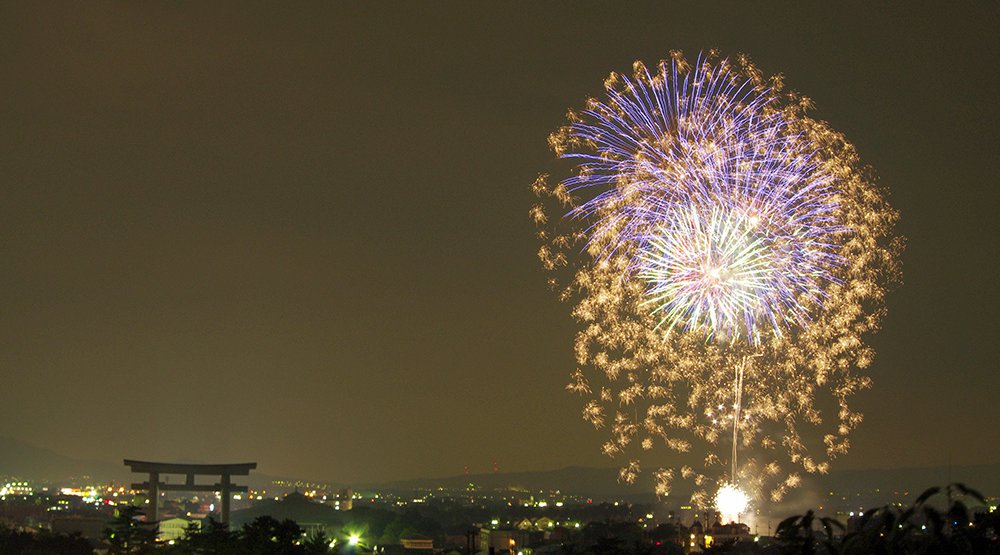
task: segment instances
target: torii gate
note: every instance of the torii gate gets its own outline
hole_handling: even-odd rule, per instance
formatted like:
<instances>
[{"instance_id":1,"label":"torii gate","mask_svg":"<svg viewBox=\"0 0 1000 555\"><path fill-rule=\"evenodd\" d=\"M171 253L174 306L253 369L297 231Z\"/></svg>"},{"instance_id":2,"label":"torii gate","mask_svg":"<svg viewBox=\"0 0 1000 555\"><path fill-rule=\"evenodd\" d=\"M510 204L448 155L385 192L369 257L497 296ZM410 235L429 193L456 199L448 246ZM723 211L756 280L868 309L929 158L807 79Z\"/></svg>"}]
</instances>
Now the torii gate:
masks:
<instances>
[{"instance_id":1,"label":"torii gate","mask_svg":"<svg viewBox=\"0 0 1000 555\"><path fill-rule=\"evenodd\" d=\"M232 485L231 476L248 476L251 470L256 468L257 463L217 464L186 464L140 461L125 459L123 463L135 473L149 473L149 481L131 484L131 489L147 490L152 501L148 521L153 522L159 521L158 500L160 491L221 492L221 522L227 526L230 521L230 508L232 493L249 491L247 486ZM170 484L160 481L160 474L186 475L185 484ZM195 484L195 475L212 475L220 477L220 482L213 484Z\"/></svg>"}]
</instances>

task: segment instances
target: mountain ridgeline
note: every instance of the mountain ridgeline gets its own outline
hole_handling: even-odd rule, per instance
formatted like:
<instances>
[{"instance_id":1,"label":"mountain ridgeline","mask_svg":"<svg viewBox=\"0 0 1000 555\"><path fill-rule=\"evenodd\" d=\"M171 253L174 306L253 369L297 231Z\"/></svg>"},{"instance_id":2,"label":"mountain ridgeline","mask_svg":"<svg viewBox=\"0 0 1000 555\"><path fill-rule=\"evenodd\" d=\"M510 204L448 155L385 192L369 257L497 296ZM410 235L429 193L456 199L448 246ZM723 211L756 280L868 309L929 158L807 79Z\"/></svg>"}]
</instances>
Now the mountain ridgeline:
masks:
<instances>
[{"instance_id":1,"label":"mountain ridgeline","mask_svg":"<svg viewBox=\"0 0 1000 555\"><path fill-rule=\"evenodd\" d=\"M590 498L597 502L614 499L638 502L656 501L651 473L641 473L636 483L631 485L619 482L617 469L571 466L555 470L461 475L437 478L424 478L365 484L352 484L356 491L376 490L401 492L442 488L450 490L462 490L473 484L479 490L518 490L530 495L553 491ZM825 476L803 475L803 486L789 497L808 497L815 502L821 502L831 491L841 495L906 492L916 495L927 487L954 482L964 483L988 496L1000 496L1000 463L946 467L845 470L836 470ZM98 482L129 483L143 477L131 474L121 462L76 459L20 441L0 437L0 475L53 483ZM254 472L243 481L254 488L268 488L276 477L265 472ZM691 495L691 485L679 480L669 499L677 502ZM333 487L343 487L335 475L321 479L310 476L310 482L327 482ZM280 478L290 483L296 479Z\"/></svg>"}]
</instances>

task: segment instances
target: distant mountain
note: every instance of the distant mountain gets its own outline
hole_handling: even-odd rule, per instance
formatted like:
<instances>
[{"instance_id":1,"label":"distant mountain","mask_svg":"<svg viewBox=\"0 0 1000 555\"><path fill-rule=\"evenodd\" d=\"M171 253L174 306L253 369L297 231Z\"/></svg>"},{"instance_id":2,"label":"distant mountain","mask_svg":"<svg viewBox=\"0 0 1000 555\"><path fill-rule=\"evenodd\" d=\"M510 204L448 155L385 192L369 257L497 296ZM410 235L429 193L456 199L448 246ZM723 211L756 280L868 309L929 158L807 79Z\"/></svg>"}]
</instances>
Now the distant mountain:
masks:
<instances>
[{"instance_id":1,"label":"distant mountain","mask_svg":"<svg viewBox=\"0 0 1000 555\"><path fill-rule=\"evenodd\" d=\"M907 491L917 494L932 486L942 486L950 483L959 482L978 490L986 496L1000 496L1000 464L982 464L984 465L944 466L913 468L847 470L835 470L825 477L817 477L816 481L834 490L844 491L881 489L883 491Z\"/></svg>"},{"instance_id":2,"label":"distant mountain","mask_svg":"<svg viewBox=\"0 0 1000 555\"><path fill-rule=\"evenodd\" d=\"M618 469L571 466L556 470L481 474L405 480L352 486L357 490L409 491L435 488L462 489L471 483L484 490L521 490L532 493L557 490L563 493L589 497L595 500L622 499L637 502L650 502L655 500L652 474L648 472L641 473L636 483L631 485L618 482ZM791 495L821 502L829 491L841 493L871 493L878 489L884 494L907 491L915 495L929 487L959 481L989 496L1000 496L1000 462L995 464L886 469L836 470L825 476L803 475L803 486ZM122 483L141 481L144 477L132 474L121 463L73 458L17 440L0 437L0 476L15 476L27 479L66 483L87 476L96 481L112 481ZM282 480L294 487L294 479L280 478L252 471L250 476L237 478L238 483L257 489L275 489L273 481ZM688 483L679 480L670 498L678 500L688 497L691 492Z\"/></svg>"},{"instance_id":3,"label":"distant mountain","mask_svg":"<svg viewBox=\"0 0 1000 555\"><path fill-rule=\"evenodd\" d=\"M24 442L0 436L0 475L14 476L34 480L46 480L56 482L72 481L86 476L98 481L110 481L123 482L129 479L128 468L105 461L77 459L59 454L50 450L34 446Z\"/></svg>"},{"instance_id":4,"label":"distant mountain","mask_svg":"<svg viewBox=\"0 0 1000 555\"><path fill-rule=\"evenodd\" d=\"M443 487L447 489L462 489L472 482L478 489L493 490L522 490L535 493L558 490L563 493L600 498L619 498L639 496L653 497L651 493L653 489L652 477L640 474L640 478L635 485L622 484L617 480L618 470L611 468L597 468L572 466L556 470L466 475L429 479L414 479L361 486L357 489L378 489L392 491L403 491Z\"/></svg>"},{"instance_id":5,"label":"distant mountain","mask_svg":"<svg viewBox=\"0 0 1000 555\"><path fill-rule=\"evenodd\" d=\"M494 474L463 475L431 479L416 479L358 486L358 489L378 489L392 491L405 491L436 488L459 489L472 483L482 490L519 489L531 492L558 490L564 493L591 497L595 499L615 498L636 501L651 501L656 498L653 494L653 479L650 473L642 473L634 485L617 482L617 469L609 468L567 467L559 470ZM845 493L880 491L887 494L908 491L915 495L932 486L944 485L950 482L962 482L988 496L1000 495L1000 464L963 466L911 468L856 470L836 470L825 476L810 476L803 474L803 488L819 492L830 490ZM680 499L690 495L690 486L679 480L671 498Z\"/></svg>"}]
</instances>

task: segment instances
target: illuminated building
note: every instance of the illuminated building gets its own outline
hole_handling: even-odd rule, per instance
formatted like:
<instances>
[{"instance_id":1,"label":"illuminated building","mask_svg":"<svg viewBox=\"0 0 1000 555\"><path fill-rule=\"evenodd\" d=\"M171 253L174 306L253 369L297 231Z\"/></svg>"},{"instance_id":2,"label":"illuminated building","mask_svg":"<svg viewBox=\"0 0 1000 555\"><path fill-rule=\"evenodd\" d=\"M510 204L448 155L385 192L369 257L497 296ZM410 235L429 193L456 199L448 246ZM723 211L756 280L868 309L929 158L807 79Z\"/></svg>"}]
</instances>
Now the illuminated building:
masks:
<instances>
[{"instance_id":1,"label":"illuminated building","mask_svg":"<svg viewBox=\"0 0 1000 555\"><path fill-rule=\"evenodd\" d=\"M433 545L433 541L431 538L417 534L412 534L400 538L400 542L404 549L411 550L424 550L431 551L434 549Z\"/></svg>"},{"instance_id":2,"label":"illuminated building","mask_svg":"<svg viewBox=\"0 0 1000 555\"><path fill-rule=\"evenodd\" d=\"M336 494L329 497L326 502L337 510L344 511L352 510L353 506L353 490L350 488L343 488L337 490Z\"/></svg>"},{"instance_id":3,"label":"illuminated building","mask_svg":"<svg viewBox=\"0 0 1000 555\"><path fill-rule=\"evenodd\" d=\"M502 550L513 550L515 553L519 547L527 546L530 542L531 538L530 532L526 530L510 529L498 529L480 528L478 546L479 550L484 551L489 551L492 549L497 552L502 552Z\"/></svg>"}]
</instances>

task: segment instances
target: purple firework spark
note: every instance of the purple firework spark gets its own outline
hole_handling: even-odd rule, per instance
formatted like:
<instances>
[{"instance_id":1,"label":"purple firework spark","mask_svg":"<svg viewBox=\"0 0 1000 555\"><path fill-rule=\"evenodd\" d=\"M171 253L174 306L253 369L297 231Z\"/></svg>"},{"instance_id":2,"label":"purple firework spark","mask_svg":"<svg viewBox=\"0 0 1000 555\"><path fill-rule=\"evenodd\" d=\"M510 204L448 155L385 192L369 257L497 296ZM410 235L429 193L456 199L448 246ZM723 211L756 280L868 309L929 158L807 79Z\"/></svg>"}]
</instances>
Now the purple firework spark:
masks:
<instances>
[{"instance_id":1,"label":"purple firework spark","mask_svg":"<svg viewBox=\"0 0 1000 555\"><path fill-rule=\"evenodd\" d=\"M837 250L844 227L838 223L834 176L825 169L817 148L777 108L777 93L757 86L730 69L727 60L714 64L700 60L689 70L675 62L661 62L655 75L638 65L634 78L613 76L606 101L592 100L554 140L561 157L579 161L577 172L561 183L569 191L593 195L572 210L571 216L592 222L585 231L589 248L599 263L621 254L626 258L626 273L645 282L646 301L666 334L675 329L694 330L728 341L743 339L754 345L770 334L781 335L786 326L807 324L811 310L823 303L825 286L836 281L835 272L842 262Z\"/></svg>"}]
</instances>

